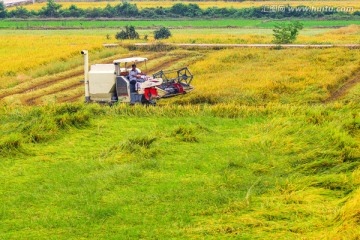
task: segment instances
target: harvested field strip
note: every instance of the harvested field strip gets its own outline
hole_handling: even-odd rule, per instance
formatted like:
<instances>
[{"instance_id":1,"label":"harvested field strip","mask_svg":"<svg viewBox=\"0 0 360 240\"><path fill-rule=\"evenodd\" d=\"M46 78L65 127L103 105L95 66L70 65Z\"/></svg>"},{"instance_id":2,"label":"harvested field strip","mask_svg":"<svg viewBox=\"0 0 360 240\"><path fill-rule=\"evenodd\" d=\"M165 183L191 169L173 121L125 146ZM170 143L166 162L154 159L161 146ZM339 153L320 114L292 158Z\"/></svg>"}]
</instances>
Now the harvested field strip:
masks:
<instances>
[{"instance_id":1,"label":"harvested field strip","mask_svg":"<svg viewBox=\"0 0 360 240\"><path fill-rule=\"evenodd\" d=\"M79 77L83 75L83 66L76 67L76 69L64 72L57 75L48 77L49 76L42 77L25 82L16 86L12 88L0 90L0 99L4 98L11 95L18 94L24 94L42 89L46 88L55 84L62 81L75 77ZM115 59L122 57L128 57L133 56L133 54L125 56L123 55L116 55L106 59L102 59L99 63L111 63ZM152 54L146 57L157 59L163 55L157 53L156 54Z\"/></svg>"},{"instance_id":2,"label":"harvested field strip","mask_svg":"<svg viewBox=\"0 0 360 240\"><path fill-rule=\"evenodd\" d=\"M50 86L52 87L49 87L38 89L34 91L26 93L19 95L19 97L21 100L21 102L28 104L26 105L31 105L30 103L34 102L35 104L35 99L39 97L53 93L59 92L63 89L65 89L76 84L80 84L81 76L76 76L78 77L69 78L60 82L55 83Z\"/></svg>"},{"instance_id":3,"label":"harvested field strip","mask_svg":"<svg viewBox=\"0 0 360 240\"><path fill-rule=\"evenodd\" d=\"M65 76L61 78L57 78L53 80L42 83L30 89L25 91L24 93L35 91L39 89L42 89L54 84L73 77L80 76L82 73L83 75L83 70L79 70L81 71L72 72L71 75Z\"/></svg>"},{"instance_id":4,"label":"harvested field strip","mask_svg":"<svg viewBox=\"0 0 360 240\"><path fill-rule=\"evenodd\" d=\"M80 83L79 85L74 85L67 89L65 89L59 94L53 95L55 94L51 94L45 97L43 96L39 97L42 101L43 102L47 101L50 99L56 99L56 102L76 102L81 100L83 95L84 95L83 91L83 87ZM178 58L177 59L171 58L166 61L163 61L159 64L153 67L148 69L148 70L150 74L155 72L166 68L172 65L176 65L183 64L182 66L185 66L188 62L194 58L186 59L184 60L185 56ZM33 102L29 104L31 105L36 104Z\"/></svg>"},{"instance_id":5,"label":"harvested field strip","mask_svg":"<svg viewBox=\"0 0 360 240\"><path fill-rule=\"evenodd\" d=\"M55 94L57 95L52 95L41 97L40 100L42 102L49 102L52 100L58 102L76 102L83 101L84 97L84 86L82 85L77 87Z\"/></svg>"},{"instance_id":6,"label":"harvested field strip","mask_svg":"<svg viewBox=\"0 0 360 240\"><path fill-rule=\"evenodd\" d=\"M79 93L81 94L77 94L69 97L62 98L60 102L77 102L81 101L82 97L83 97L83 93Z\"/></svg>"},{"instance_id":7,"label":"harvested field strip","mask_svg":"<svg viewBox=\"0 0 360 240\"><path fill-rule=\"evenodd\" d=\"M63 87L59 89L53 90L46 94L47 95L53 95L55 99L56 98L56 94L67 90L72 89L74 88L83 85L79 82L76 82L69 85L66 85L66 87ZM26 100L26 105L34 105L39 104L39 99L43 97L43 95L39 95L41 96L36 96Z\"/></svg>"},{"instance_id":8,"label":"harvested field strip","mask_svg":"<svg viewBox=\"0 0 360 240\"><path fill-rule=\"evenodd\" d=\"M67 79L74 76L80 75L83 71L84 70L80 70L80 67L75 70L67 71L54 76L47 76L34 79L30 81L25 82L16 86L12 88L4 89L0 90L0 99L4 98L7 96L17 94L22 94L26 93L45 87L52 84L53 83Z\"/></svg>"},{"instance_id":9,"label":"harvested field strip","mask_svg":"<svg viewBox=\"0 0 360 240\"><path fill-rule=\"evenodd\" d=\"M58 94L71 90L71 91L78 88L81 88L82 84L80 81L82 78L83 71L81 70L69 75L69 74L60 78L34 86L29 90L19 92L20 96L21 102L27 105L35 105L43 103L42 99L46 99L46 101L53 99L58 99ZM175 56L168 56L161 53L157 53L146 57L150 59L156 60L158 61L152 61L156 64L151 64L148 69L149 72L152 73L174 64L187 56L186 54L181 55L177 57ZM70 95L71 99L74 97ZM61 99L58 100L61 102ZM8 95L14 95L10 94Z\"/></svg>"},{"instance_id":10,"label":"harvested field strip","mask_svg":"<svg viewBox=\"0 0 360 240\"><path fill-rule=\"evenodd\" d=\"M82 71L80 74L71 78L65 80L65 78L61 83L57 83L50 85L49 85L44 88L39 89L35 90L37 92L35 96L25 100L27 106L28 105L32 105L40 103L36 99L43 97L43 92L45 91L47 96L48 95L52 95L61 92L81 86L80 80L82 80L82 73L83 75ZM57 88L57 84L61 86L61 88ZM159 57L155 57L156 60ZM65 86L62 85L65 84Z\"/></svg>"},{"instance_id":11,"label":"harvested field strip","mask_svg":"<svg viewBox=\"0 0 360 240\"><path fill-rule=\"evenodd\" d=\"M203 56L200 55L189 58L184 58L173 61L166 62L162 64L151 70L150 69L150 73L153 73L160 70L165 69L165 71L168 67L172 66L172 68L171 69L183 67L192 64L198 60ZM57 95L56 97L56 101L59 102L76 102L81 101L84 94L83 90L83 86L78 86L69 91L61 92L61 95ZM50 98L54 99L55 98L50 96ZM67 97L62 97L62 95L64 95Z\"/></svg>"}]
</instances>

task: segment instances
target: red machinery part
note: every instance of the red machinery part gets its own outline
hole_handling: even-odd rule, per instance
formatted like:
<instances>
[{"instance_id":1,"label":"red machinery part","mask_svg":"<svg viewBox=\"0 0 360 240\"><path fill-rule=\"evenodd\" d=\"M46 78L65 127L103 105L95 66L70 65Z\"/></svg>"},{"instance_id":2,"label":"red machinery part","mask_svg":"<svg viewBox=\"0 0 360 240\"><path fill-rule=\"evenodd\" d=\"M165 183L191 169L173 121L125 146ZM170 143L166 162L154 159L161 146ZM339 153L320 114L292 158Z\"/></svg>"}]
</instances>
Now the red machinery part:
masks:
<instances>
[{"instance_id":1,"label":"red machinery part","mask_svg":"<svg viewBox=\"0 0 360 240\"><path fill-rule=\"evenodd\" d=\"M154 87L150 87L152 88L145 88L144 90L144 94L145 98L149 101L153 98L156 98L158 96L157 89Z\"/></svg>"},{"instance_id":2,"label":"red machinery part","mask_svg":"<svg viewBox=\"0 0 360 240\"><path fill-rule=\"evenodd\" d=\"M175 83L172 85L178 89L178 93L184 93L184 90L182 85L178 83Z\"/></svg>"}]
</instances>

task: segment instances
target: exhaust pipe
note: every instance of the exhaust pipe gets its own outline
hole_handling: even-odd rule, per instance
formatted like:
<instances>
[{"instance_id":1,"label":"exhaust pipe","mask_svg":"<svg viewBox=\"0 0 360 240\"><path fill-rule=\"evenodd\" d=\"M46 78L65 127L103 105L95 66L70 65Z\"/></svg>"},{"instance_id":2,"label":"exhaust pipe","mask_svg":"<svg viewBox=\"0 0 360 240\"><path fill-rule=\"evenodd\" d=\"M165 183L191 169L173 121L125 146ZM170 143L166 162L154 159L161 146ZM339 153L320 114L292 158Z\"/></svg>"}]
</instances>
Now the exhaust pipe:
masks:
<instances>
[{"instance_id":1,"label":"exhaust pipe","mask_svg":"<svg viewBox=\"0 0 360 240\"><path fill-rule=\"evenodd\" d=\"M85 92L85 102L90 102L89 84L88 74L89 70L89 63L88 52L87 50L83 50L82 49L81 54L84 55L84 74Z\"/></svg>"}]
</instances>

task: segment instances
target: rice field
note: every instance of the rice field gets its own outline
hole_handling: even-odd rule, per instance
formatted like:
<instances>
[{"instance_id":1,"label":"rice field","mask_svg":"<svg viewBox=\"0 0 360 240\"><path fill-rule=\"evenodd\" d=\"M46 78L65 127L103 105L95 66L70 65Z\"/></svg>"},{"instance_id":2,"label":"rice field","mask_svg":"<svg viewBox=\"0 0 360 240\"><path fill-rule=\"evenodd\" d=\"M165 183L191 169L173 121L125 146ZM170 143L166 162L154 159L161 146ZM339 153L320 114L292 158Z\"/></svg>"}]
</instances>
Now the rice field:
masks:
<instances>
[{"instance_id":1,"label":"rice field","mask_svg":"<svg viewBox=\"0 0 360 240\"><path fill-rule=\"evenodd\" d=\"M0 75L11 76L15 76L17 73L30 71L39 66L44 65L59 59L65 61L77 54L80 48L95 49L100 47L105 40L105 37L101 38L96 36L88 36L86 39L81 36L48 36L40 35L36 36L22 35L17 35L13 36L9 35L7 37L3 36L0 40L1 43L0 52L1 59L0 64Z\"/></svg>"},{"instance_id":2,"label":"rice field","mask_svg":"<svg viewBox=\"0 0 360 240\"><path fill-rule=\"evenodd\" d=\"M2 104L17 104L34 105L52 102L77 101L82 98L82 86L79 81L83 79L82 68L82 59L79 52L84 49L90 49L92 63L99 62L106 62L111 63L114 59L129 56L143 55L153 60L149 62L149 73L153 73L160 68L173 68L177 66L189 66L200 79L207 79L211 84L195 82L196 87L202 95L193 94L180 98L168 100L183 104L196 102L223 103L237 103L255 105L271 102L289 103L294 102L304 103L325 101L330 95L333 90L337 88L357 71L359 63L359 51L340 48L336 49L289 49L280 51L265 49L199 50L177 50L153 54L147 52L131 51L125 47L110 49L103 48L101 44L114 42L114 31L102 30L95 33L89 30L82 30L82 37L78 31L19 31L6 30L0 40L2 44L0 62L1 75L4 80L0 86L0 95ZM176 30L171 38L165 41L172 43L182 42L195 43L271 43L271 34L245 34L241 31L236 34L228 34L222 33L212 34L207 30L200 31ZM359 42L359 27L354 25L349 27L328 31L324 33L310 32L299 37L298 43L345 43L352 43ZM232 69L223 74L226 84L224 89L219 85L218 79L221 69ZM152 34L147 30L142 30L139 35ZM135 41L126 40L120 44L131 44ZM317 93L309 90L313 88L317 89ZM8 61L8 59L19 59L16 61ZM288 62L284 67L283 62ZM66 32L70 34L62 36ZM237 80L242 84L236 84ZM149 42L153 41L150 36Z\"/></svg>"},{"instance_id":3,"label":"rice field","mask_svg":"<svg viewBox=\"0 0 360 240\"><path fill-rule=\"evenodd\" d=\"M250 1L236 2L214 1L201 1L197 2L185 1L128 1L133 4L136 4L139 9L148 8L163 7L167 8L172 6L177 3L191 4L190 3L199 5L199 7L204 9L209 7L230 8L245 8L267 6L282 6L286 5L295 6L301 6L301 5L313 7L353 7L355 11L360 9L360 3L355 0L350 1L346 0L344 1ZM110 2L104 1L100 1L98 2L59 2L63 8L67 8L72 5L76 5L80 8L98 8L96 7L104 8L108 4L116 6L117 2L111 1ZM45 3L35 3L37 4L26 5L25 7L29 10L39 10L47 4ZM16 7L12 7L8 9L13 9Z\"/></svg>"},{"instance_id":4,"label":"rice field","mask_svg":"<svg viewBox=\"0 0 360 240\"><path fill-rule=\"evenodd\" d=\"M193 29L181 30L173 29L174 36L168 39L166 42L177 43L212 43L214 44L219 43L224 43L233 44L231 43L242 44L271 43L273 38L271 29L212 29ZM357 25L351 25L351 26L338 29L310 29L310 28L302 30L300 35L295 43L316 44L343 44L360 43L360 27Z\"/></svg>"},{"instance_id":5,"label":"rice field","mask_svg":"<svg viewBox=\"0 0 360 240\"><path fill-rule=\"evenodd\" d=\"M103 48L101 44L114 42L115 29L80 30L0 30L0 51L0 239L253 239L359 239L360 193L360 118L359 114L360 82L360 50L347 48L315 49L222 49L137 48L128 45L136 41L125 41L117 48ZM83 103L83 58L79 52L85 48L90 49L90 63L110 63L115 59L140 55L150 59L146 66L138 66L149 74L159 70L188 66L194 74L194 92L176 98L159 100L157 107L129 106L125 104L107 106ZM235 42L239 39L248 42L271 42L271 30L243 29L173 29L174 36L168 42L186 41L205 42ZM354 25L338 29L304 29L297 42L347 42L354 43L359 41L359 27ZM150 34L152 30L142 29L140 35Z\"/></svg>"},{"instance_id":6,"label":"rice field","mask_svg":"<svg viewBox=\"0 0 360 240\"><path fill-rule=\"evenodd\" d=\"M78 54L83 48L88 49L94 53L95 60L101 57L109 57L116 54L109 50L103 50L102 44L117 42L121 44L139 42L153 42L153 30L139 30L140 36L140 40L126 41L118 42L114 37L117 30L109 29L89 30L53 30L49 31L41 30L2 30L0 41L0 75L5 81L0 82L0 88L5 88L16 85L33 78L45 75L49 73L58 73L79 65L80 61ZM162 42L173 43L271 43L272 39L272 33L271 29L253 29L172 29L173 36ZM307 28L302 31L296 43L320 44L333 43L360 43L360 28L356 24L351 26L338 29L313 29ZM120 53L129 54L128 50L123 49ZM145 35L149 35L147 41L143 39ZM9 59L16 59L16 61L9 61Z\"/></svg>"}]
</instances>

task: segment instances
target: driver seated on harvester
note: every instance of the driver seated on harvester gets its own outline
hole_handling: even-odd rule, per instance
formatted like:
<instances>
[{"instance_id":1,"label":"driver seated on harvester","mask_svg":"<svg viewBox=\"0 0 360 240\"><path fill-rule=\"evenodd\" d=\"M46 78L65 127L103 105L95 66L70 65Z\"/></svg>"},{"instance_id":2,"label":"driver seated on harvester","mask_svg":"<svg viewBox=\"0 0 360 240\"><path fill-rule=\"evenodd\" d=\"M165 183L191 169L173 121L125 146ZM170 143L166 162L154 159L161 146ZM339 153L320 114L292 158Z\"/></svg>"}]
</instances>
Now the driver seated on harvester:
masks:
<instances>
[{"instance_id":1,"label":"driver seated on harvester","mask_svg":"<svg viewBox=\"0 0 360 240\"><path fill-rule=\"evenodd\" d=\"M129 73L129 77L130 81L138 81L143 82L144 80L144 75L146 74L142 73L138 68L137 70L135 63L134 65L133 63L132 68Z\"/></svg>"},{"instance_id":2,"label":"driver seated on harvester","mask_svg":"<svg viewBox=\"0 0 360 240\"><path fill-rule=\"evenodd\" d=\"M134 65L133 63L132 68L129 73L129 78L131 86L131 91L134 92L137 90L137 86L136 88L137 83L144 82L141 72L137 69L135 63Z\"/></svg>"}]
</instances>

